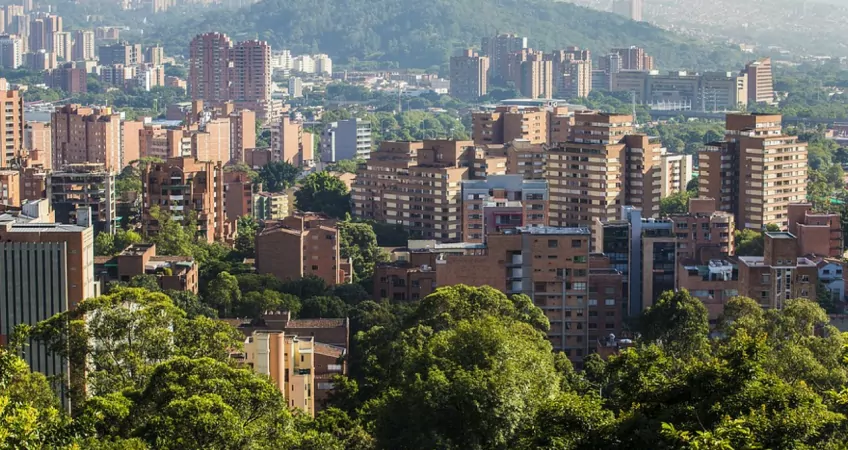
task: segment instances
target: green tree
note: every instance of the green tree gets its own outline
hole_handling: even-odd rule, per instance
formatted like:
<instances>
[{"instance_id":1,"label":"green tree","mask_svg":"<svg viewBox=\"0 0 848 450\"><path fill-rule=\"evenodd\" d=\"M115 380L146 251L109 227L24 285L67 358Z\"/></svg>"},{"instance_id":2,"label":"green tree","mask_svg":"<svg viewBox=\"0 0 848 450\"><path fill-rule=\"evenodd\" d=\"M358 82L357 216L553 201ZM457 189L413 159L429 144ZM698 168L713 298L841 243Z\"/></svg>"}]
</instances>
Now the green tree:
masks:
<instances>
[{"instance_id":1,"label":"green tree","mask_svg":"<svg viewBox=\"0 0 848 450\"><path fill-rule=\"evenodd\" d=\"M294 186L301 171L300 169L287 162L281 161L272 162L264 166L260 169L259 176L260 180L263 184L263 190L270 192L281 192L290 187Z\"/></svg>"},{"instance_id":2,"label":"green tree","mask_svg":"<svg viewBox=\"0 0 848 450\"><path fill-rule=\"evenodd\" d=\"M318 172L309 175L301 181L299 189L295 193L297 208L303 211L319 212L335 218L342 219L350 212L350 194L346 185L338 178L327 172Z\"/></svg>"},{"instance_id":3,"label":"green tree","mask_svg":"<svg viewBox=\"0 0 848 450\"><path fill-rule=\"evenodd\" d=\"M659 343L667 353L677 356L691 356L698 355L706 349L708 342L709 324L707 316L707 310L699 299L690 295L687 290L683 289L677 292L668 291L663 293L653 306L649 307L640 319L640 323L643 337L646 341Z\"/></svg>"},{"instance_id":4,"label":"green tree","mask_svg":"<svg viewBox=\"0 0 848 450\"><path fill-rule=\"evenodd\" d=\"M115 240L113 235L105 232L101 232L97 234L94 240L94 254L97 256L110 256L115 254Z\"/></svg>"},{"instance_id":5,"label":"green tree","mask_svg":"<svg viewBox=\"0 0 848 450\"><path fill-rule=\"evenodd\" d=\"M343 259L351 258L353 265L355 281L365 280L373 275L375 265L383 259L380 248L377 243L377 237L372 227L366 223L360 223L348 221L339 223L339 234L340 254Z\"/></svg>"},{"instance_id":6,"label":"green tree","mask_svg":"<svg viewBox=\"0 0 848 450\"><path fill-rule=\"evenodd\" d=\"M736 251L737 256L763 256L764 246L764 239L762 233L749 229L742 230L735 230L734 237Z\"/></svg>"},{"instance_id":7,"label":"green tree","mask_svg":"<svg viewBox=\"0 0 848 450\"><path fill-rule=\"evenodd\" d=\"M660 215L666 215L687 213L689 209L689 204L690 194L687 190L682 192L677 192L665 197L660 200Z\"/></svg>"},{"instance_id":8,"label":"green tree","mask_svg":"<svg viewBox=\"0 0 848 450\"><path fill-rule=\"evenodd\" d=\"M235 243L235 250L246 257L251 257L255 256L255 239L259 226L255 218L248 216L243 216L238 220L237 225L238 234Z\"/></svg>"},{"instance_id":9,"label":"green tree","mask_svg":"<svg viewBox=\"0 0 848 450\"><path fill-rule=\"evenodd\" d=\"M344 160L337 161L329 166L327 169L328 171L335 172L355 174L357 170L359 164L363 162L362 160L350 159Z\"/></svg>"},{"instance_id":10,"label":"green tree","mask_svg":"<svg viewBox=\"0 0 848 450\"><path fill-rule=\"evenodd\" d=\"M236 277L226 272L221 272L208 285L204 298L207 304L217 308L221 317L232 317L233 308L237 306L241 301L241 292Z\"/></svg>"},{"instance_id":11,"label":"green tree","mask_svg":"<svg viewBox=\"0 0 848 450\"><path fill-rule=\"evenodd\" d=\"M114 247L116 252L122 251L131 245L141 243L142 239L141 235L136 232L131 230L127 230L119 229L114 236Z\"/></svg>"},{"instance_id":12,"label":"green tree","mask_svg":"<svg viewBox=\"0 0 848 450\"><path fill-rule=\"evenodd\" d=\"M311 297L303 301L299 317L304 318L343 318L347 317L347 307L343 301L337 297L322 296Z\"/></svg>"}]
</instances>

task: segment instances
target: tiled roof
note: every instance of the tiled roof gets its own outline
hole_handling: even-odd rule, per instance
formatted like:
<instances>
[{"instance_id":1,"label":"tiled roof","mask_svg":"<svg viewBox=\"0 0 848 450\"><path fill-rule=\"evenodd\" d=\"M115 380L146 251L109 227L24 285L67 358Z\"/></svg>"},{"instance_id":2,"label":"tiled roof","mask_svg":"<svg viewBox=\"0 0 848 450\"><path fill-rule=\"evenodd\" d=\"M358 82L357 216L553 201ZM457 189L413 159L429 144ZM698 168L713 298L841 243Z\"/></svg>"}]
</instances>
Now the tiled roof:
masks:
<instances>
[{"instance_id":1,"label":"tiled roof","mask_svg":"<svg viewBox=\"0 0 848 450\"><path fill-rule=\"evenodd\" d=\"M345 355L346 349L342 347L323 343L316 342L314 345L314 349L315 353L326 356L334 357L339 358Z\"/></svg>"}]
</instances>

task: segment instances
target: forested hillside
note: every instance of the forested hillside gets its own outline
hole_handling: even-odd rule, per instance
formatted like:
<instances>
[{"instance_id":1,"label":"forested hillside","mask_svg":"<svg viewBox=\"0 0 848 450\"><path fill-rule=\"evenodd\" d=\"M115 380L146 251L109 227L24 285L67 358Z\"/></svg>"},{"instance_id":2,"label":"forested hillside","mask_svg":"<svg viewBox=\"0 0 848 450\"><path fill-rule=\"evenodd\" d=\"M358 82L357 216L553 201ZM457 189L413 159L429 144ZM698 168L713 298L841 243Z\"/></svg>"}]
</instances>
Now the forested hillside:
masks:
<instances>
[{"instance_id":1,"label":"forested hillside","mask_svg":"<svg viewBox=\"0 0 848 450\"><path fill-rule=\"evenodd\" d=\"M186 53L189 40L197 33L209 31L225 32L235 39L259 38L269 41L274 48L287 48L295 52L323 52L343 63L354 59L396 63L400 67L425 68L446 63L455 49L470 45L479 46L480 38L498 32L514 32L528 36L532 47L547 50L572 45L587 47L597 54L608 51L610 47L636 45L646 48L655 58L661 68L721 68L729 71L744 60L742 54L728 47L718 47L684 38L643 23L637 23L609 13L595 11L570 4L541 0L436 0L424 2L412 0L266 0L236 11L211 11L204 14L171 14L150 17L145 34L148 38L161 39L171 53Z\"/></svg>"}]
</instances>

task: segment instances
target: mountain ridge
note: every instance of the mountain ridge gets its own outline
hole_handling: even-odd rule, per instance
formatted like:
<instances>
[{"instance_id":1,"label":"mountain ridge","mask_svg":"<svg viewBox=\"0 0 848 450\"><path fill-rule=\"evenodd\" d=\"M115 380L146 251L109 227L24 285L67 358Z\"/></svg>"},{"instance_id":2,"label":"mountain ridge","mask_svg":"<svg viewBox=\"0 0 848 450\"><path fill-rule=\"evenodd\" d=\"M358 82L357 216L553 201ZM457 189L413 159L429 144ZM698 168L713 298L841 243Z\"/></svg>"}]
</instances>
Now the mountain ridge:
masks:
<instances>
[{"instance_id":1,"label":"mountain ridge","mask_svg":"<svg viewBox=\"0 0 848 450\"><path fill-rule=\"evenodd\" d=\"M461 47L478 46L481 38L499 32L512 32L528 36L531 48L550 50L571 45L589 48L597 56L614 47L635 45L645 47L663 69L733 69L744 60L743 54L728 46L718 46L685 38L644 23L634 22L610 13L596 11L573 4L541 0L436 0L426 3L407 0L264 0L236 11L211 11L176 24L167 21L153 26L151 31L171 47L183 42L183 54L194 34L210 31L223 31L235 39L257 38L269 41L273 48L289 48L295 53L322 51L342 63L358 60L378 61L404 68L426 68L446 64L451 54Z\"/></svg>"}]
</instances>

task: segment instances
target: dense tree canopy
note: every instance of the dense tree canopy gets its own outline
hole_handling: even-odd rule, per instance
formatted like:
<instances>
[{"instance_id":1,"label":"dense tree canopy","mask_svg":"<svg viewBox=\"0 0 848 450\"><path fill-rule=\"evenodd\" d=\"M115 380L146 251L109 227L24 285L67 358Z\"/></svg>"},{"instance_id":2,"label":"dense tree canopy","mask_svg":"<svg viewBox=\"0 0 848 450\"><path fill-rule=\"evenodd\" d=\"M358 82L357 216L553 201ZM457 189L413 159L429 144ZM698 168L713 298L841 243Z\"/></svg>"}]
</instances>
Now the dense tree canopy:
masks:
<instances>
[{"instance_id":1,"label":"dense tree canopy","mask_svg":"<svg viewBox=\"0 0 848 450\"><path fill-rule=\"evenodd\" d=\"M331 217L342 219L350 212L350 193L345 183L328 172L323 171L310 174L300 182L300 187L295 194L298 210L323 213Z\"/></svg>"}]
</instances>

